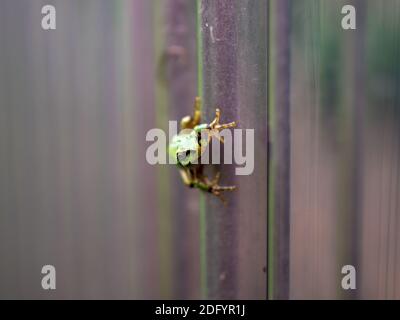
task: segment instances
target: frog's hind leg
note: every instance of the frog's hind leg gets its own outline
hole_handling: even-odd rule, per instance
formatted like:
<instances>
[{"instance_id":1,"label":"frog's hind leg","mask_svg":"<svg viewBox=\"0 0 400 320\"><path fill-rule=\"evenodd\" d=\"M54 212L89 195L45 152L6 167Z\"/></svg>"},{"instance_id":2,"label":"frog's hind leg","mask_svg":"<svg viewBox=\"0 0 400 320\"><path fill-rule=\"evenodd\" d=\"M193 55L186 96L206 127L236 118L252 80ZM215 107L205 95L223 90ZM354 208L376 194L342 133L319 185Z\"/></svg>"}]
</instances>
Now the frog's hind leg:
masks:
<instances>
[{"instance_id":1,"label":"frog's hind leg","mask_svg":"<svg viewBox=\"0 0 400 320\"><path fill-rule=\"evenodd\" d=\"M196 188L201 190L207 192L211 193L216 196L226 205L226 201L223 196L223 192L228 191L232 191L236 189L236 186L221 186L218 184L220 179L220 174L219 171L211 182L207 177L202 174L202 171L198 171L194 170L193 172L187 168L181 168L180 171L181 177L185 185L191 188Z\"/></svg>"},{"instance_id":2,"label":"frog's hind leg","mask_svg":"<svg viewBox=\"0 0 400 320\"><path fill-rule=\"evenodd\" d=\"M185 185L190 187L192 183L192 178L189 171L185 169L180 169L179 171L183 182Z\"/></svg>"},{"instance_id":3,"label":"frog's hind leg","mask_svg":"<svg viewBox=\"0 0 400 320\"><path fill-rule=\"evenodd\" d=\"M218 184L220 179L220 172L218 172L213 179L213 180L210 181L206 176L202 176L202 180L205 182L203 183L209 187L208 191L219 198L226 206L226 201L224 197L223 196L223 192L226 191L234 191L236 188L236 186L221 186Z\"/></svg>"},{"instance_id":4,"label":"frog's hind leg","mask_svg":"<svg viewBox=\"0 0 400 320\"><path fill-rule=\"evenodd\" d=\"M181 168L183 169L180 169L181 178L185 185L191 188L195 188L208 192L210 192L210 186L205 183L197 178L196 172L191 172L191 170L186 168Z\"/></svg>"},{"instance_id":5,"label":"frog's hind leg","mask_svg":"<svg viewBox=\"0 0 400 320\"><path fill-rule=\"evenodd\" d=\"M191 116L185 116L181 121L180 125L182 130L185 129L192 129L196 126L200 124L201 120L201 101L200 97L196 97L195 99L194 106L194 113L193 117Z\"/></svg>"},{"instance_id":6,"label":"frog's hind leg","mask_svg":"<svg viewBox=\"0 0 400 320\"><path fill-rule=\"evenodd\" d=\"M213 191L232 191L236 189L236 186L222 186L218 185L220 178L220 172L218 172L215 176L213 180L209 181L207 177L204 177L209 185L212 187Z\"/></svg>"}]
</instances>

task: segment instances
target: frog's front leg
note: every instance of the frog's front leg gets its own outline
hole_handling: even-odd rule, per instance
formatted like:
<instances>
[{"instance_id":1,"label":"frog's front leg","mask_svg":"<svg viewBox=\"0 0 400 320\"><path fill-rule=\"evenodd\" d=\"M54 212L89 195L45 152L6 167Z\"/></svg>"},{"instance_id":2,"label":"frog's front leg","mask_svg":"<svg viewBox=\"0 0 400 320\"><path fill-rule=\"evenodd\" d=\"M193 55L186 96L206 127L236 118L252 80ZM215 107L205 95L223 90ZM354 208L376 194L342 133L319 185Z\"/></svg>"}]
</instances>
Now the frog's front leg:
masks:
<instances>
[{"instance_id":1,"label":"frog's front leg","mask_svg":"<svg viewBox=\"0 0 400 320\"><path fill-rule=\"evenodd\" d=\"M220 120L221 112L219 108L216 108L216 115L214 119L209 125L212 130L216 130L221 131L224 129L233 128L231 127L236 127L236 123L235 121L228 123L224 124L220 124Z\"/></svg>"},{"instance_id":2,"label":"frog's front leg","mask_svg":"<svg viewBox=\"0 0 400 320\"><path fill-rule=\"evenodd\" d=\"M216 115L214 119L209 125L210 133L208 137L208 142L210 142L212 136L213 137L217 138L221 143L224 143L223 137L220 136L219 132L225 129L236 127L236 122L232 122L224 124L220 124L220 118L221 112L219 108L217 108L216 111Z\"/></svg>"},{"instance_id":3,"label":"frog's front leg","mask_svg":"<svg viewBox=\"0 0 400 320\"><path fill-rule=\"evenodd\" d=\"M201 101L200 97L196 97L195 99L194 106L194 113L193 117L191 116L186 116L182 119L180 124L181 130L186 129L192 129L196 126L200 124L201 120Z\"/></svg>"}]
</instances>

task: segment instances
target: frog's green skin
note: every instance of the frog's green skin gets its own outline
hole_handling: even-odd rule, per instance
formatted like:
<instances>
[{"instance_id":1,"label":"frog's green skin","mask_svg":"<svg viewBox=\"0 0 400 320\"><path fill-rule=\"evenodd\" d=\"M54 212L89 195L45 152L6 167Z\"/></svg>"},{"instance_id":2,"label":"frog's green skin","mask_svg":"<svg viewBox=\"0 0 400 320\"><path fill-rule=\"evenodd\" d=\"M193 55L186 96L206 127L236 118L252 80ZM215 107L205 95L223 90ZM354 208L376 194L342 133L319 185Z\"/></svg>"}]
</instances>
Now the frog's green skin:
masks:
<instances>
[{"instance_id":1,"label":"frog's green skin","mask_svg":"<svg viewBox=\"0 0 400 320\"><path fill-rule=\"evenodd\" d=\"M169 146L169 155L177 161L178 165L185 167L196 162L200 157L202 153L201 151L207 144L205 141L200 144L200 139L201 131L208 128L208 124L202 124L197 126L193 129L188 129L184 130L179 134L173 137Z\"/></svg>"},{"instance_id":2,"label":"frog's green skin","mask_svg":"<svg viewBox=\"0 0 400 320\"><path fill-rule=\"evenodd\" d=\"M224 201L221 192L234 190L235 186L229 186L223 187L218 185L220 175L219 172L211 182L203 174L203 166L199 160L210 140L213 135L222 142L224 141L219 136L219 131L236 126L235 122L224 124L219 124L220 110L216 109L216 118L209 124L206 123L200 124L201 115L200 112L200 99L197 97L195 101L195 112L193 117L187 116L181 120L181 132L173 137L169 146L169 156L176 160L183 181L187 186L209 192L219 197ZM208 129L208 140L201 140L201 132Z\"/></svg>"}]
</instances>

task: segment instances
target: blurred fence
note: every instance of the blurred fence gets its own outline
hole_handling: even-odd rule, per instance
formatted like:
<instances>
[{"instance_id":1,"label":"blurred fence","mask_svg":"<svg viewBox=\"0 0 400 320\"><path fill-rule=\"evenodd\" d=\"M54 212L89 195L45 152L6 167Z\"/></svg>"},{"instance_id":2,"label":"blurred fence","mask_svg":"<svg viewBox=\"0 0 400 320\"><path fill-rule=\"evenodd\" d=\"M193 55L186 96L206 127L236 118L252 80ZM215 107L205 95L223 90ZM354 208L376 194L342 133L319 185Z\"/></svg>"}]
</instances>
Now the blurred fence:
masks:
<instances>
[{"instance_id":1,"label":"blurred fence","mask_svg":"<svg viewBox=\"0 0 400 320\"><path fill-rule=\"evenodd\" d=\"M0 0L0 298L266 298L268 289L270 298L400 298L399 190L400 168L400 1L260 0L227 1L145 0ZM176 168L172 166L152 166L146 162L146 132L154 127L168 129L168 120L178 120L191 112L195 95L202 95L204 117L211 121L217 105L221 108L223 121L238 121L240 129L255 129L255 170L251 176L235 176L232 165L220 166L223 184L237 184L238 190L228 196L228 206L224 207L219 200L183 186ZM341 267L347 263L357 267L357 290L350 293L341 289ZM341 27L341 7L351 3L357 7L357 31L344 31ZM41 289L41 266L53 264L57 271L57 290L50 292ZM51 3L57 8L57 30L41 30L41 7Z\"/></svg>"}]
</instances>

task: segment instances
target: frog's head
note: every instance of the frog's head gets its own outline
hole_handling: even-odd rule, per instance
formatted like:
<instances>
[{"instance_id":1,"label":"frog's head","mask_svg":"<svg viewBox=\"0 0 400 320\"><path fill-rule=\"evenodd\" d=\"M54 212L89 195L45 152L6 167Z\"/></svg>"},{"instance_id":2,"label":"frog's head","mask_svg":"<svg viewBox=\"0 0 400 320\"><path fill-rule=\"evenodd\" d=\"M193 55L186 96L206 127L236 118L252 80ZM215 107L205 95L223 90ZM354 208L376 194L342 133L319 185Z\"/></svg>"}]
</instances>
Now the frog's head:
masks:
<instances>
[{"instance_id":1,"label":"frog's head","mask_svg":"<svg viewBox=\"0 0 400 320\"><path fill-rule=\"evenodd\" d=\"M170 156L174 158L178 163L183 166L187 166L195 162L198 158L198 148L199 146L197 138L197 134L192 130L189 132L182 132L178 135L174 136L169 146L169 152Z\"/></svg>"}]
</instances>

